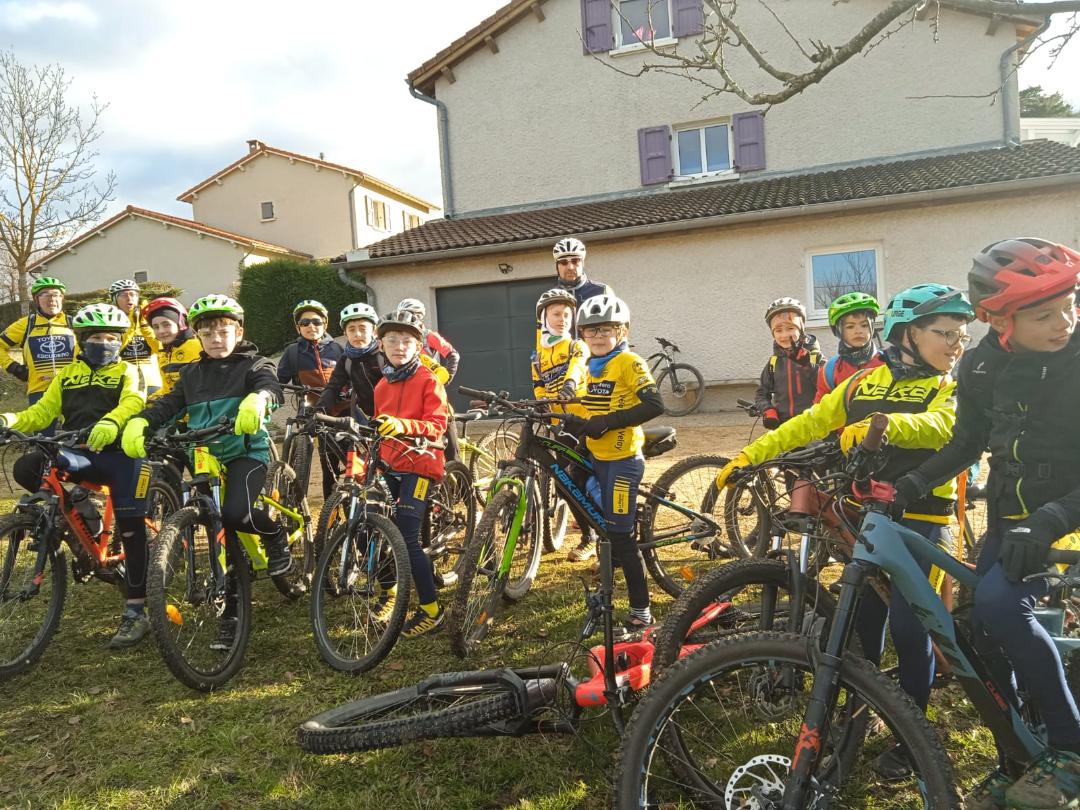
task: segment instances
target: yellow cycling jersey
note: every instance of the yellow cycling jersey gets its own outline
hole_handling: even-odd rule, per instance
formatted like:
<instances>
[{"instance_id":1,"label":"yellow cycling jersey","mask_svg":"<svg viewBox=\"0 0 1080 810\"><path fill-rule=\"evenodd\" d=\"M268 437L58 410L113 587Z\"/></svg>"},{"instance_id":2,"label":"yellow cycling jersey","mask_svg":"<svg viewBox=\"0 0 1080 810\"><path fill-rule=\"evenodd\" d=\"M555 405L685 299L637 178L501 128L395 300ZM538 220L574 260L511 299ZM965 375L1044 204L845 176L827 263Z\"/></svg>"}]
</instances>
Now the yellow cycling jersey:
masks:
<instances>
[{"instance_id":1,"label":"yellow cycling jersey","mask_svg":"<svg viewBox=\"0 0 1080 810\"><path fill-rule=\"evenodd\" d=\"M602 415L630 408L641 402L638 393L656 384L644 360L628 350L624 350L610 359L597 376L586 366L585 391L581 401L588 416ZM587 448L596 459L610 461L631 457L639 453L644 443L644 433L641 425L610 430L598 439L587 438Z\"/></svg>"},{"instance_id":2,"label":"yellow cycling jersey","mask_svg":"<svg viewBox=\"0 0 1080 810\"><path fill-rule=\"evenodd\" d=\"M0 341L9 358L5 368L14 363L25 366L28 372L27 393L33 394L45 391L54 377L73 360L75 353L75 337L70 325L70 318L62 312L50 318L37 311L14 322L0 335Z\"/></svg>"},{"instance_id":3,"label":"yellow cycling jersey","mask_svg":"<svg viewBox=\"0 0 1080 810\"><path fill-rule=\"evenodd\" d=\"M38 403L18 413L12 427L22 432L35 432L48 426L59 417L65 429L78 430L91 427L106 416L122 428L130 418L141 411L145 405L145 398L140 387L136 369L122 359L101 368L93 368L78 358L57 373Z\"/></svg>"},{"instance_id":4,"label":"yellow cycling jersey","mask_svg":"<svg viewBox=\"0 0 1080 810\"><path fill-rule=\"evenodd\" d=\"M181 371L185 365L199 360L202 349L200 341L194 336L167 348L163 346L156 356L162 383L161 388L149 396L149 399L155 399L168 393L173 389L179 379Z\"/></svg>"},{"instance_id":5,"label":"yellow cycling jersey","mask_svg":"<svg viewBox=\"0 0 1080 810\"><path fill-rule=\"evenodd\" d=\"M889 444L897 449L879 474L883 480L893 480L893 476L915 468L923 460L946 445L951 438L956 418L955 381L948 375L897 380L887 364L859 372L839 385L809 409L755 440L743 450L752 464L762 463L781 453L827 436L834 431L867 418L878 411L889 415L889 425L886 434ZM954 478L932 491L935 496L949 500L956 500L956 482Z\"/></svg>"},{"instance_id":6,"label":"yellow cycling jersey","mask_svg":"<svg viewBox=\"0 0 1080 810\"><path fill-rule=\"evenodd\" d=\"M120 358L135 366L143 388L160 388L162 384L156 353L161 350L161 346L149 324L142 319L141 313L131 320L130 326L123 336Z\"/></svg>"},{"instance_id":7,"label":"yellow cycling jersey","mask_svg":"<svg viewBox=\"0 0 1080 810\"><path fill-rule=\"evenodd\" d=\"M575 385L575 395L580 397L583 392L583 385L587 373L586 364L588 349L582 341L565 338L545 347L538 338L538 346L531 359L531 373L533 389L535 398L555 400L566 381L573 381ZM574 413L584 417L588 415L585 410L579 403L570 405L556 406L555 410Z\"/></svg>"}]
</instances>

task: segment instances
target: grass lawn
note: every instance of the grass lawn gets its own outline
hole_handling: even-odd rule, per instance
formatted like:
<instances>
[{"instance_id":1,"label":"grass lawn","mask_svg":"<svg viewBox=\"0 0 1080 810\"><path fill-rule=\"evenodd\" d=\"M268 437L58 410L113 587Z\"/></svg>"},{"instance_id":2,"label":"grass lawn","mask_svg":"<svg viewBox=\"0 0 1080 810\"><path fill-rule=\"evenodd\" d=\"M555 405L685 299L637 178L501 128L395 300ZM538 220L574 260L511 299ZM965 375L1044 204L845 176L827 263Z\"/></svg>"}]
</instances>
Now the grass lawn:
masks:
<instances>
[{"instance_id":1,"label":"grass lawn","mask_svg":"<svg viewBox=\"0 0 1080 810\"><path fill-rule=\"evenodd\" d=\"M429 673L463 668L442 636L401 643L376 671L356 679L330 671L317 655L310 633L307 602L286 603L268 581L256 581L253 632L244 669L226 689L211 695L192 692L171 678L150 639L136 650L114 653L105 646L116 625L121 606L118 592L97 580L70 588L60 630L35 670L0 687L0 808L212 808L230 810L245 808L598 808L611 805L609 776L618 741L606 717L587 723L582 735L426 742L398 750L330 757L305 755L294 743L296 727L307 717L343 701L415 683ZM469 668L533 664L566 658L565 640L575 638L583 613L579 577L585 566L565 562L562 554L546 557L529 597L502 614L480 660ZM954 687L934 693L933 715L967 787L990 768L992 746L988 734L972 722L971 711ZM662 618L668 599L659 595L655 603Z\"/></svg>"}]
</instances>

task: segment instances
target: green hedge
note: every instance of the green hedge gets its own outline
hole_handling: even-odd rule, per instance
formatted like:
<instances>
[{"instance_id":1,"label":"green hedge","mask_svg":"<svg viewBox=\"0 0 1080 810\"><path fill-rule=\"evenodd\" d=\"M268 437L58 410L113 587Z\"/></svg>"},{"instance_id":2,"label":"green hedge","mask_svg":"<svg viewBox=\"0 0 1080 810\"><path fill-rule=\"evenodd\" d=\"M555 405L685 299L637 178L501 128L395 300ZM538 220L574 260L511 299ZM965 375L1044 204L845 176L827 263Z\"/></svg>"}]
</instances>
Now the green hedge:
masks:
<instances>
[{"instance_id":1,"label":"green hedge","mask_svg":"<svg viewBox=\"0 0 1080 810\"><path fill-rule=\"evenodd\" d=\"M64 300L64 310L72 315L84 306L94 303L110 302L110 296L107 289L100 289L86 292L66 294ZM168 282L160 281L149 281L140 284L140 299L144 303L158 297L178 297L183 294L183 289L179 288Z\"/></svg>"},{"instance_id":2,"label":"green hedge","mask_svg":"<svg viewBox=\"0 0 1080 810\"><path fill-rule=\"evenodd\" d=\"M307 299L319 300L330 312L330 333L335 335L339 334L338 315L347 304L365 300L362 292L342 283L338 277L336 269L325 263L310 263L289 259L278 259L246 267L241 273L239 300L245 311L245 337L255 343L263 354L274 354L297 338L291 311L299 301Z\"/></svg>"}]
</instances>

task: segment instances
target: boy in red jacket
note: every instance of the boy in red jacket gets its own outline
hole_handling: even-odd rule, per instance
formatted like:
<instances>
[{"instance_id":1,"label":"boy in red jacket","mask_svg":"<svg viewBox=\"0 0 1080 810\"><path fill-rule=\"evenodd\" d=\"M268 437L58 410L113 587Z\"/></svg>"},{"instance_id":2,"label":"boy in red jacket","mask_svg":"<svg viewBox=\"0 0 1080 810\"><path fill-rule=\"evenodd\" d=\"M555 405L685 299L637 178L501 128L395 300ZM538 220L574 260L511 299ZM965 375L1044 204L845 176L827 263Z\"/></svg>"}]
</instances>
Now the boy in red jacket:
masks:
<instances>
[{"instance_id":1,"label":"boy in red jacket","mask_svg":"<svg viewBox=\"0 0 1080 810\"><path fill-rule=\"evenodd\" d=\"M397 436L420 437L433 441L441 441L447 429L449 410L443 386L420 360L421 345L424 337L422 320L409 311L399 310L385 316L379 324L377 333L388 364L383 368L383 379L375 386L373 427L388 439L381 445L380 456L392 472L386 479L396 500L395 522L406 541L413 578L420 606L407 621L402 632L408 639L437 631L443 623L445 612L438 603L433 569L421 546L419 536L433 482L441 480L444 470L444 455L441 449L430 449L420 454L410 443L394 440ZM391 593L384 610L388 613L396 594Z\"/></svg>"}]
</instances>

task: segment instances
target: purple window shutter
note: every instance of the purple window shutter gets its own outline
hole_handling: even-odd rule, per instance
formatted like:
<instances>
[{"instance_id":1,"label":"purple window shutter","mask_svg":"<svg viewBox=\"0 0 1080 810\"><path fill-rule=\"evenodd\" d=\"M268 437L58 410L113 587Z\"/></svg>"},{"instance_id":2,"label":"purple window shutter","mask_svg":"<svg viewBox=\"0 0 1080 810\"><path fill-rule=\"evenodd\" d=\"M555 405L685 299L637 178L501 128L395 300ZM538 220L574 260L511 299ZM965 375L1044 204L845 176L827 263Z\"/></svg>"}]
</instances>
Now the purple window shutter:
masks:
<instances>
[{"instance_id":1,"label":"purple window shutter","mask_svg":"<svg viewBox=\"0 0 1080 810\"><path fill-rule=\"evenodd\" d=\"M607 52L613 47L612 18L611 0L581 0L583 46L585 54Z\"/></svg>"},{"instance_id":2,"label":"purple window shutter","mask_svg":"<svg viewBox=\"0 0 1080 810\"><path fill-rule=\"evenodd\" d=\"M762 111L754 111L747 113L740 113L732 116L734 151L734 164L737 171L749 171L765 169L765 149L764 120Z\"/></svg>"},{"instance_id":3,"label":"purple window shutter","mask_svg":"<svg viewBox=\"0 0 1080 810\"><path fill-rule=\"evenodd\" d=\"M703 0L672 0L672 36L677 38L702 34L704 28Z\"/></svg>"},{"instance_id":4,"label":"purple window shutter","mask_svg":"<svg viewBox=\"0 0 1080 810\"><path fill-rule=\"evenodd\" d=\"M642 185L648 185L662 183L669 181L672 175L671 144L670 128L665 126L638 129L639 153Z\"/></svg>"}]
</instances>

